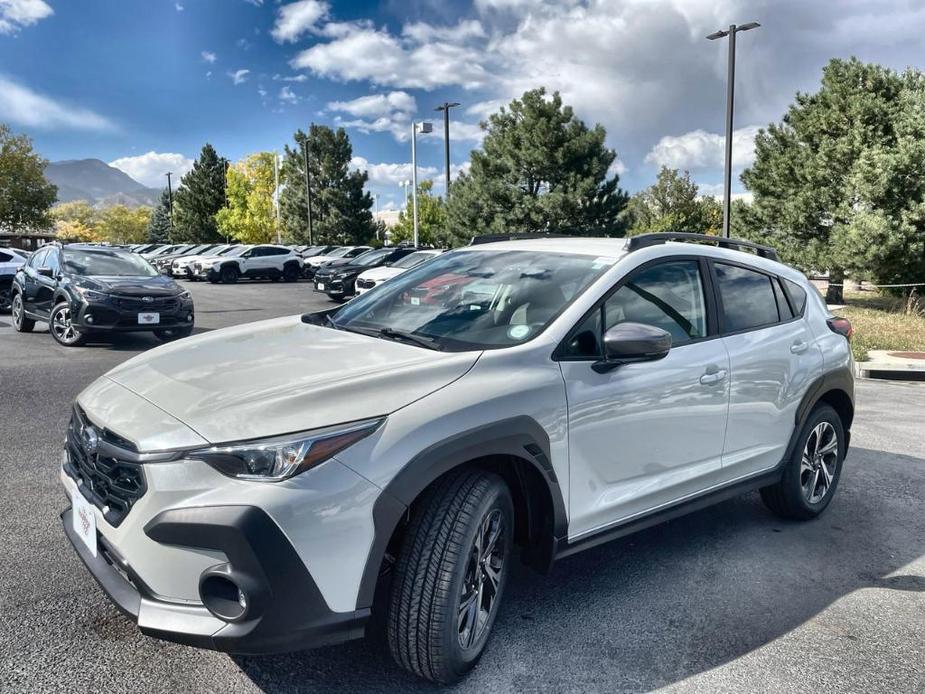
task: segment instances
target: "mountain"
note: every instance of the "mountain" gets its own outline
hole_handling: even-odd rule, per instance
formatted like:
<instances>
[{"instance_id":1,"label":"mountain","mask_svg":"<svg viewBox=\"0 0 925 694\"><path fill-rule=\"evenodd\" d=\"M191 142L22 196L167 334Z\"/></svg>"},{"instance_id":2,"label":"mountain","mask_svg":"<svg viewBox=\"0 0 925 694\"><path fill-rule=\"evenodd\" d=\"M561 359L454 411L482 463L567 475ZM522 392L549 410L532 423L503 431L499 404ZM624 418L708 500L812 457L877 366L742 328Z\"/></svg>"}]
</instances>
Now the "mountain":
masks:
<instances>
[{"instance_id":1,"label":"mountain","mask_svg":"<svg viewBox=\"0 0 925 694\"><path fill-rule=\"evenodd\" d=\"M122 204L132 207L143 205L155 206L162 192L157 189L149 188L139 183L122 171L109 165L99 159L81 159L50 162L45 170L45 177L58 187L58 202L67 202L75 200L86 200L101 208L114 204Z\"/></svg>"}]
</instances>

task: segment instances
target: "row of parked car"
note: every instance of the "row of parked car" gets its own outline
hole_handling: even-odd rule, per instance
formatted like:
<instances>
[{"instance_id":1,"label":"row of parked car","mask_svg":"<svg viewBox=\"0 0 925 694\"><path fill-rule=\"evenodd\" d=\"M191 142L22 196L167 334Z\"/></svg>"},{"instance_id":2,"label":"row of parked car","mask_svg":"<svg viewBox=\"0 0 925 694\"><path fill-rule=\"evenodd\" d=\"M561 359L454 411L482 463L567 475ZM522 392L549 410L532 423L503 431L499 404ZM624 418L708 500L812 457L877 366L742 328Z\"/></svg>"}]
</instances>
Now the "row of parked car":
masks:
<instances>
[{"instance_id":1,"label":"row of parked car","mask_svg":"<svg viewBox=\"0 0 925 694\"><path fill-rule=\"evenodd\" d=\"M422 249L405 245L389 247L319 245L315 246L287 246L272 244L247 245L237 244L164 244L128 247L149 261L160 273L179 279L205 280L215 283L233 283L243 278L293 282L302 277L313 281L316 290L335 300L343 300L364 292L414 266L441 253L444 249Z\"/></svg>"}]
</instances>

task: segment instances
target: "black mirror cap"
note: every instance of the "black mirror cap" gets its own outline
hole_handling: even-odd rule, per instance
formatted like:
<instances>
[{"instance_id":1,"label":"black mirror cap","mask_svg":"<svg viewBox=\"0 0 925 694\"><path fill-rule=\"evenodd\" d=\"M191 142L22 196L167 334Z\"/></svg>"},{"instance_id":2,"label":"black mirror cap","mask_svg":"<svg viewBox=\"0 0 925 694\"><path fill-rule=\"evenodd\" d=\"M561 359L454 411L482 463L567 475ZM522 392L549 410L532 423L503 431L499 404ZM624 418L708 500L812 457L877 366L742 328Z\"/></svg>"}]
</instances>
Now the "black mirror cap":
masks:
<instances>
[{"instance_id":1,"label":"black mirror cap","mask_svg":"<svg viewBox=\"0 0 925 694\"><path fill-rule=\"evenodd\" d=\"M663 359L670 351L672 340L670 333L660 328L647 324L631 322L624 322L611 327L604 335L604 359L593 365L595 371L604 372L623 364Z\"/></svg>"},{"instance_id":2,"label":"black mirror cap","mask_svg":"<svg viewBox=\"0 0 925 694\"><path fill-rule=\"evenodd\" d=\"M46 277L53 277L53 272L51 268L45 267L40 267L36 270L39 275Z\"/></svg>"}]
</instances>

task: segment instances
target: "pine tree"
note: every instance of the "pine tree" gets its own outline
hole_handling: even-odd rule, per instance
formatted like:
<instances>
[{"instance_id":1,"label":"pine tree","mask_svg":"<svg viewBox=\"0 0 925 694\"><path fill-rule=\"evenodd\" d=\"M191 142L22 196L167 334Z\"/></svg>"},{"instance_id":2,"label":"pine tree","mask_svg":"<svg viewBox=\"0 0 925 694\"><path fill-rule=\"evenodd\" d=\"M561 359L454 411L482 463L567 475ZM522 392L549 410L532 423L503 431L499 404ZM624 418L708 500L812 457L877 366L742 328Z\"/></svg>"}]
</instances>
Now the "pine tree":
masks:
<instances>
[{"instance_id":1,"label":"pine tree","mask_svg":"<svg viewBox=\"0 0 925 694\"><path fill-rule=\"evenodd\" d=\"M480 233L503 232L556 232L582 235L615 236L624 234L625 226L620 214L627 202L627 196L619 187L618 174L609 175L609 169L616 159L616 152L603 146L607 131L599 124L590 129L575 116L571 107L563 105L558 92L547 98L544 87L527 92L481 124L486 133L482 151L472 151L470 173L459 177L452 185L447 211L451 231L461 239Z\"/></svg>"},{"instance_id":2,"label":"pine tree","mask_svg":"<svg viewBox=\"0 0 925 694\"><path fill-rule=\"evenodd\" d=\"M188 173L182 177L180 186L174 196L174 228L170 240L201 243L222 241L222 237L217 228L215 214L225 205L225 184L224 161L219 158L214 148L208 142L202 149L200 156Z\"/></svg>"},{"instance_id":3,"label":"pine tree","mask_svg":"<svg viewBox=\"0 0 925 694\"><path fill-rule=\"evenodd\" d=\"M698 185L691 179L689 172L662 167L655 184L633 195L624 213L630 227L629 234L672 231L717 234L721 227L723 209L713 197L700 197Z\"/></svg>"},{"instance_id":4,"label":"pine tree","mask_svg":"<svg viewBox=\"0 0 925 694\"><path fill-rule=\"evenodd\" d=\"M148 243L164 243L168 242L171 230L168 191L164 189L158 204L152 212L147 231L147 239Z\"/></svg>"},{"instance_id":5,"label":"pine tree","mask_svg":"<svg viewBox=\"0 0 925 694\"><path fill-rule=\"evenodd\" d=\"M352 149L349 138L342 127L335 131L328 127L312 124L308 134L299 129L294 135L295 147L286 146L281 171L280 215L284 234L289 241L305 243L309 242L305 186L304 145L308 141L309 169L311 183L313 232L312 243L341 243L358 244L367 242L374 237L377 227L372 215L373 199L364 187L368 179L366 172L351 170Z\"/></svg>"}]
</instances>

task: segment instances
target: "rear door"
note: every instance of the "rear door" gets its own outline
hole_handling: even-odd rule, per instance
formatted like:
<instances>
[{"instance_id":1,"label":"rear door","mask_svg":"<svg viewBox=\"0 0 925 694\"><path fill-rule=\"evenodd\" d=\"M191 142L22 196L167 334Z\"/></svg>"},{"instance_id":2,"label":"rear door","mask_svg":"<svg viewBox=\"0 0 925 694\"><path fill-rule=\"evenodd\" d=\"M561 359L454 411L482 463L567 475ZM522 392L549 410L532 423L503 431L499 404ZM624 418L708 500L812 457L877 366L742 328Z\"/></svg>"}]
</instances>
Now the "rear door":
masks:
<instances>
[{"instance_id":1,"label":"rear door","mask_svg":"<svg viewBox=\"0 0 925 694\"><path fill-rule=\"evenodd\" d=\"M802 314L803 306L793 306L784 292L779 277L750 266L723 261L712 261L723 341L729 354L731 388L728 423L723 455L724 478L732 480L773 468L781 461L794 430L796 410L809 385L823 372L822 355Z\"/></svg>"},{"instance_id":2,"label":"rear door","mask_svg":"<svg viewBox=\"0 0 925 694\"><path fill-rule=\"evenodd\" d=\"M39 279L38 268L43 266L47 254L50 249L44 248L35 252L24 269L22 283L22 300L25 311L31 314L38 314L39 292L41 286Z\"/></svg>"},{"instance_id":3,"label":"rear door","mask_svg":"<svg viewBox=\"0 0 925 694\"><path fill-rule=\"evenodd\" d=\"M721 462L728 401L728 356L712 315L712 290L707 291L707 262L693 257L674 257L643 265L618 283L612 293L573 330L558 354L567 394L569 433L570 494L570 539L673 502L711 486L722 475ZM663 360L624 365L605 373L596 373L591 365L601 357L601 336L606 329L626 320L649 324L667 330L672 336L673 347Z\"/></svg>"}]
</instances>

